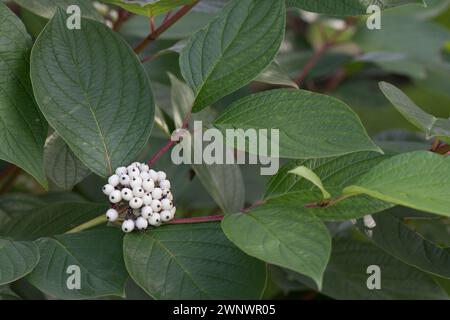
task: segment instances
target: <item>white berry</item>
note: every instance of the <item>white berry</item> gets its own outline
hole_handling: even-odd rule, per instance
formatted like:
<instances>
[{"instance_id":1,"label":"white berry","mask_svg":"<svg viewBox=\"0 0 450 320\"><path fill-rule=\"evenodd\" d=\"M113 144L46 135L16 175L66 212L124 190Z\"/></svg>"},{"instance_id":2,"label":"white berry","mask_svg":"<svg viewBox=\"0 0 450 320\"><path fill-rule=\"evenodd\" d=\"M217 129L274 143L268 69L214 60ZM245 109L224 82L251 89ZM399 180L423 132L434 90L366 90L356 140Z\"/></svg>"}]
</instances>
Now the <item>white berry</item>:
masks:
<instances>
[{"instance_id":1,"label":"white berry","mask_svg":"<svg viewBox=\"0 0 450 320\"><path fill-rule=\"evenodd\" d=\"M103 186L102 190L104 194L108 196L115 190L114 186L113 186L109 184L108 184L104 186Z\"/></svg>"},{"instance_id":2,"label":"white berry","mask_svg":"<svg viewBox=\"0 0 450 320\"><path fill-rule=\"evenodd\" d=\"M122 225L122 230L127 233L134 231L135 225L134 221L129 219L130 220L125 220Z\"/></svg>"},{"instance_id":3,"label":"white berry","mask_svg":"<svg viewBox=\"0 0 450 320\"><path fill-rule=\"evenodd\" d=\"M156 174L158 174L158 181L161 181L166 180L166 173L162 171L160 171Z\"/></svg>"},{"instance_id":4,"label":"white berry","mask_svg":"<svg viewBox=\"0 0 450 320\"><path fill-rule=\"evenodd\" d=\"M119 214L118 214L117 210L113 209L109 209L106 213L107 220L113 222L117 220Z\"/></svg>"},{"instance_id":5,"label":"white berry","mask_svg":"<svg viewBox=\"0 0 450 320\"><path fill-rule=\"evenodd\" d=\"M161 221L163 222L167 222L171 220L172 216L171 212L166 210L160 213Z\"/></svg>"},{"instance_id":6,"label":"white berry","mask_svg":"<svg viewBox=\"0 0 450 320\"><path fill-rule=\"evenodd\" d=\"M139 168L139 167L141 163L137 162L135 162L130 165L138 168Z\"/></svg>"},{"instance_id":7,"label":"white berry","mask_svg":"<svg viewBox=\"0 0 450 320\"><path fill-rule=\"evenodd\" d=\"M143 181L142 180L139 176L135 176L137 177L133 177L130 182L130 186L133 188L136 187L141 187Z\"/></svg>"},{"instance_id":8,"label":"white berry","mask_svg":"<svg viewBox=\"0 0 450 320\"><path fill-rule=\"evenodd\" d=\"M173 207L171 210L172 218L175 216L176 211L176 207Z\"/></svg>"},{"instance_id":9,"label":"white berry","mask_svg":"<svg viewBox=\"0 0 450 320\"><path fill-rule=\"evenodd\" d=\"M149 166L147 164L143 163L141 163L139 167L141 172L148 172L149 170Z\"/></svg>"},{"instance_id":10,"label":"white berry","mask_svg":"<svg viewBox=\"0 0 450 320\"><path fill-rule=\"evenodd\" d=\"M129 186L131 180L129 176L126 174L124 174L120 176L120 184L123 186Z\"/></svg>"},{"instance_id":11,"label":"white berry","mask_svg":"<svg viewBox=\"0 0 450 320\"><path fill-rule=\"evenodd\" d=\"M146 192L151 192L153 191L155 186L154 182L151 178L147 178L149 179L144 180L142 184L142 186Z\"/></svg>"},{"instance_id":12,"label":"white berry","mask_svg":"<svg viewBox=\"0 0 450 320\"><path fill-rule=\"evenodd\" d=\"M155 182L158 181L159 176L157 172L151 169L150 171L149 169L149 174L151 179Z\"/></svg>"},{"instance_id":13,"label":"white berry","mask_svg":"<svg viewBox=\"0 0 450 320\"><path fill-rule=\"evenodd\" d=\"M149 173L145 171L141 171L140 173L140 177L143 181L150 178L150 174Z\"/></svg>"},{"instance_id":14,"label":"white berry","mask_svg":"<svg viewBox=\"0 0 450 320\"><path fill-rule=\"evenodd\" d=\"M133 197L133 191L128 188L123 188L121 191L122 199L126 201L130 201Z\"/></svg>"},{"instance_id":15,"label":"white berry","mask_svg":"<svg viewBox=\"0 0 450 320\"><path fill-rule=\"evenodd\" d=\"M141 213L142 217L146 218L147 219L153 214L153 210L151 206L145 206L141 209Z\"/></svg>"},{"instance_id":16,"label":"white berry","mask_svg":"<svg viewBox=\"0 0 450 320\"><path fill-rule=\"evenodd\" d=\"M134 209L138 209L142 207L143 203L142 199L137 197L133 198L129 203L130 207Z\"/></svg>"},{"instance_id":17,"label":"white berry","mask_svg":"<svg viewBox=\"0 0 450 320\"><path fill-rule=\"evenodd\" d=\"M161 203L159 200L153 200L151 206L154 212L160 212L162 208Z\"/></svg>"},{"instance_id":18,"label":"white berry","mask_svg":"<svg viewBox=\"0 0 450 320\"><path fill-rule=\"evenodd\" d=\"M155 188L154 190L153 188L152 194L152 198L158 200L162 198L162 190L159 188Z\"/></svg>"},{"instance_id":19,"label":"white berry","mask_svg":"<svg viewBox=\"0 0 450 320\"><path fill-rule=\"evenodd\" d=\"M161 218L159 214L158 213L154 213L153 216L152 214L148 220L149 224L153 226L159 226L161 223Z\"/></svg>"},{"instance_id":20,"label":"white berry","mask_svg":"<svg viewBox=\"0 0 450 320\"><path fill-rule=\"evenodd\" d=\"M143 230L147 229L148 225L148 220L142 217L138 217L135 223L135 224L137 228L137 229L142 230Z\"/></svg>"},{"instance_id":21,"label":"white berry","mask_svg":"<svg viewBox=\"0 0 450 320\"><path fill-rule=\"evenodd\" d=\"M169 180L163 180L159 182L159 185L161 189L169 189L171 188L171 184Z\"/></svg>"},{"instance_id":22,"label":"white berry","mask_svg":"<svg viewBox=\"0 0 450 320\"><path fill-rule=\"evenodd\" d=\"M171 200L167 199L163 199L162 201L161 199L161 206L163 210L171 210L173 208L173 204Z\"/></svg>"},{"instance_id":23,"label":"white berry","mask_svg":"<svg viewBox=\"0 0 450 320\"><path fill-rule=\"evenodd\" d=\"M145 194L142 198L144 205L149 206L150 206L153 200L153 199L150 194Z\"/></svg>"},{"instance_id":24,"label":"white berry","mask_svg":"<svg viewBox=\"0 0 450 320\"><path fill-rule=\"evenodd\" d=\"M119 184L120 180L119 176L115 174L110 177L109 176L108 183L108 184L113 185L111 186L115 187Z\"/></svg>"},{"instance_id":25,"label":"white berry","mask_svg":"<svg viewBox=\"0 0 450 320\"><path fill-rule=\"evenodd\" d=\"M127 174L127 168L125 167L120 167L116 169L116 172L115 170L116 175L121 176L123 174Z\"/></svg>"},{"instance_id":26,"label":"white berry","mask_svg":"<svg viewBox=\"0 0 450 320\"><path fill-rule=\"evenodd\" d=\"M172 200L173 200L173 194L169 191L166 196L167 199Z\"/></svg>"},{"instance_id":27,"label":"white berry","mask_svg":"<svg viewBox=\"0 0 450 320\"><path fill-rule=\"evenodd\" d=\"M136 197L142 198L145 194L144 189L140 186L138 186L133 188L133 195Z\"/></svg>"},{"instance_id":28,"label":"white berry","mask_svg":"<svg viewBox=\"0 0 450 320\"><path fill-rule=\"evenodd\" d=\"M122 191L116 190L112 192L111 192L109 196L109 200L110 202L115 204L120 202L122 201L122 197L121 192Z\"/></svg>"},{"instance_id":29,"label":"white berry","mask_svg":"<svg viewBox=\"0 0 450 320\"><path fill-rule=\"evenodd\" d=\"M138 177L140 174L140 172L138 168L134 166L132 166L127 168L128 174L131 178L136 177Z\"/></svg>"}]
</instances>

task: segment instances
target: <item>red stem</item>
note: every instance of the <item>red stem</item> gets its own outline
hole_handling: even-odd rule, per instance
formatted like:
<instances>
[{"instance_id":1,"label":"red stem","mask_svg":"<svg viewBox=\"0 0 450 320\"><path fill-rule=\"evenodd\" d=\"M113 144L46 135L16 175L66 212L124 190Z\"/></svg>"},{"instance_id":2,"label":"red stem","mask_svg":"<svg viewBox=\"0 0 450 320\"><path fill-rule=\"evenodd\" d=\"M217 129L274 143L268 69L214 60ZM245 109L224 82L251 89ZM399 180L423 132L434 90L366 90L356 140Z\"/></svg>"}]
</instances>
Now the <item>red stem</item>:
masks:
<instances>
[{"instance_id":1,"label":"red stem","mask_svg":"<svg viewBox=\"0 0 450 320\"><path fill-rule=\"evenodd\" d=\"M200 217L186 218L182 218L173 220L167 224L183 224L200 223L211 222L215 221L219 221L223 220L224 216L223 215L220 215L216 216L206 216Z\"/></svg>"},{"instance_id":2,"label":"red stem","mask_svg":"<svg viewBox=\"0 0 450 320\"><path fill-rule=\"evenodd\" d=\"M168 29L191 10L198 2L197 0L191 4L183 6L182 8L169 18L160 26L152 32L144 39L134 48L135 53L138 54L142 52L151 42L155 40L163 33Z\"/></svg>"},{"instance_id":3,"label":"red stem","mask_svg":"<svg viewBox=\"0 0 450 320\"><path fill-rule=\"evenodd\" d=\"M169 140L167 144L160 149L148 162L148 164L150 167L160 159L172 146L176 144L176 141Z\"/></svg>"}]
</instances>

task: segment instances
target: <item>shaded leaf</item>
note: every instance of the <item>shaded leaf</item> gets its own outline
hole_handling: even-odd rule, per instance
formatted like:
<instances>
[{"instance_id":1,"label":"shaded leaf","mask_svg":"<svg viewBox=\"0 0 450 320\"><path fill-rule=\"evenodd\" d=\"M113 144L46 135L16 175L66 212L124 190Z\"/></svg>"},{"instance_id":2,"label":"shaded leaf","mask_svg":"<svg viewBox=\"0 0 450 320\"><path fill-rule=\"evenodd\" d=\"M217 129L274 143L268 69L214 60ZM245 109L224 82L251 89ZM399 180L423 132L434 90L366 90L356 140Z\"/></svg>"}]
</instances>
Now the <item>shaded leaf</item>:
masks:
<instances>
[{"instance_id":1,"label":"shaded leaf","mask_svg":"<svg viewBox=\"0 0 450 320\"><path fill-rule=\"evenodd\" d=\"M39 252L37 246L31 242L18 242L0 238L0 285L12 282L26 275L31 272L38 262L39 258Z\"/></svg>"},{"instance_id":2,"label":"shaded leaf","mask_svg":"<svg viewBox=\"0 0 450 320\"><path fill-rule=\"evenodd\" d=\"M102 16L97 11L92 4L92 1L88 0L56 0L58 1L50 0L13 0L22 7L26 9L39 16L49 19L53 17L58 8L59 8L65 12L70 5L76 5L80 7L81 15L84 17L93 19L101 21L103 20Z\"/></svg>"},{"instance_id":3,"label":"shaded leaf","mask_svg":"<svg viewBox=\"0 0 450 320\"><path fill-rule=\"evenodd\" d=\"M197 0L101 0L102 2L119 6L133 13L152 17L168 12L180 6L193 4Z\"/></svg>"}]
</instances>

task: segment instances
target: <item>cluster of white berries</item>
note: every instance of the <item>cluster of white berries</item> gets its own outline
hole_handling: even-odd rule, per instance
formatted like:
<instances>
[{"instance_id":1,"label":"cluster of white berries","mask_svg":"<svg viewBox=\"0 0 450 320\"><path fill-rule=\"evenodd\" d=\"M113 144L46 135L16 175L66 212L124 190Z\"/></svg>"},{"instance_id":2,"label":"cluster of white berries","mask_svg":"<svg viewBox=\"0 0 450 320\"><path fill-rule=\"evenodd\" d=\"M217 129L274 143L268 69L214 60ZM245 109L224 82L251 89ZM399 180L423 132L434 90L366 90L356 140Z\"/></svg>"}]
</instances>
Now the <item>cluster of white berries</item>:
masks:
<instances>
[{"instance_id":1,"label":"cluster of white berries","mask_svg":"<svg viewBox=\"0 0 450 320\"><path fill-rule=\"evenodd\" d=\"M127 167L120 167L116 169L115 174L108 178L108 183L102 189L104 194L109 197L109 202L115 207L108 210L106 214L107 219L111 222L118 220L121 212L124 216L122 226L122 230L127 233L131 232L135 229L144 230L151 226L159 226L163 223L172 220L175 216L176 208L173 204L173 196L171 192L171 185L169 180L167 180L166 173L162 171L157 172L149 168L148 164L136 162Z\"/></svg>"}]
</instances>

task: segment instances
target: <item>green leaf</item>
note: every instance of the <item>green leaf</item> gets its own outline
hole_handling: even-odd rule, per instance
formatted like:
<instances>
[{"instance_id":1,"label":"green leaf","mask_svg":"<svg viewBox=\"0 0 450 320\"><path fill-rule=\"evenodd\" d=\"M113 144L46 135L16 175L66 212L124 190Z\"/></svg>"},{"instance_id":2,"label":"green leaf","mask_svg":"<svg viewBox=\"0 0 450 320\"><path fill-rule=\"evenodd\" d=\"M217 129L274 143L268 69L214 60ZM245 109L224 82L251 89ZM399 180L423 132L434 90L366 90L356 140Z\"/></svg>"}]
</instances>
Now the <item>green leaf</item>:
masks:
<instances>
[{"instance_id":1,"label":"green leaf","mask_svg":"<svg viewBox=\"0 0 450 320\"><path fill-rule=\"evenodd\" d=\"M427 113L420 108L405 94L398 88L393 85L386 82L380 82L379 86L382 91L389 100L404 117L410 122L423 131L426 135L427 139L435 137L443 137L450 138L450 120L441 118L437 118Z\"/></svg>"},{"instance_id":2,"label":"green leaf","mask_svg":"<svg viewBox=\"0 0 450 320\"><path fill-rule=\"evenodd\" d=\"M349 196L363 194L388 202L424 211L438 214L446 216L450 216L450 183L448 179L450 172L450 158L433 153L424 151L418 151L395 156L382 162L360 177L356 183L344 189L344 194Z\"/></svg>"},{"instance_id":3,"label":"green leaf","mask_svg":"<svg viewBox=\"0 0 450 320\"><path fill-rule=\"evenodd\" d=\"M251 95L239 100L226 109L216 120L214 125L221 130L232 129L268 129L268 143L277 145L277 141L270 141L274 138L270 133L271 129L279 129L279 157L301 159L331 157L361 151L381 151L370 139L356 114L344 103L334 98L302 90L286 89L278 89ZM258 145L252 144L245 147L249 153L257 154L259 150L254 150Z\"/></svg>"},{"instance_id":4,"label":"green leaf","mask_svg":"<svg viewBox=\"0 0 450 320\"><path fill-rule=\"evenodd\" d=\"M63 299L85 299L111 295L124 296L124 287L127 277L121 247L122 247L123 233L117 229L109 228L102 228L77 234L64 235L53 238L44 238L37 241L41 257L37 266L27 278L38 289L51 296ZM75 266L80 268L81 283L80 289L69 289L67 284L73 283L69 277L75 273L68 267Z\"/></svg>"},{"instance_id":5,"label":"green leaf","mask_svg":"<svg viewBox=\"0 0 450 320\"><path fill-rule=\"evenodd\" d=\"M52 18L58 8L59 8L65 12L70 5L76 5L80 7L81 15L84 17L102 21L103 17L99 14L92 4L92 1L88 0L56 0L58 1L50 0L13 0L22 7L41 17L48 19Z\"/></svg>"},{"instance_id":6,"label":"green leaf","mask_svg":"<svg viewBox=\"0 0 450 320\"><path fill-rule=\"evenodd\" d=\"M333 251L324 278L322 293L334 299L349 300L390 300L397 299L401 300L418 299L449 299L443 289L438 286L430 276L413 267L407 265L387 254L369 242L338 238L333 240ZM381 275L381 290L369 290L367 286L368 279L374 272L367 273L368 266L379 266ZM289 278L307 284L311 287L315 287L308 279L290 271Z\"/></svg>"},{"instance_id":7,"label":"green leaf","mask_svg":"<svg viewBox=\"0 0 450 320\"><path fill-rule=\"evenodd\" d=\"M31 242L18 242L0 238L0 285L12 282L23 277L32 271L38 262L39 258L39 252L37 246Z\"/></svg>"},{"instance_id":8,"label":"green leaf","mask_svg":"<svg viewBox=\"0 0 450 320\"><path fill-rule=\"evenodd\" d=\"M370 239L379 247L403 262L418 268L424 271L441 277L450 278L450 251L445 249L426 239L420 234L414 231L402 220L396 217L388 211L373 216L376 223L376 227L372 229Z\"/></svg>"},{"instance_id":9,"label":"green leaf","mask_svg":"<svg viewBox=\"0 0 450 320\"><path fill-rule=\"evenodd\" d=\"M255 79L256 82L267 83L267 84L291 87L299 89L298 85L289 76L286 72L279 64L274 61L273 63Z\"/></svg>"},{"instance_id":10,"label":"green leaf","mask_svg":"<svg viewBox=\"0 0 450 320\"><path fill-rule=\"evenodd\" d=\"M245 200L245 189L243 177L239 166L235 164L210 164L200 164L192 166L197 176L205 188L219 206L223 212L228 213L237 212L244 208Z\"/></svg>"},{"instance_id":11,"label":"green leaf","mask_svg":"<svg viewBox=\"0 0 450 320\"><path fill-rule=\"evenodd\" d=\"M384 160L388 159L391 155L384 155L374 152L358 152L336 157L304 160L295 160L282 167L275 176L271 178L267 186L264 198L269 198L288 193L314 189L314 185L298 176L293 175L288 172L300 166L304 166L315 172L321 178L322 182L326 188L338 189L336 190L339 194L344 187L357 181L359 177Z\"/></svg>"},{"instance_id":12,"label":"green leaf","mask_svg":"<svg viewBox=\"0 0 450 320\"><path fill-rule=\"evenodd\" d=\"M17 240L34 240L40 237L61 234L70 230L105 213L108 207L107 204L100 204L85 202L65 202L49 203L31 196L17 195L8 195L1 197L0 212L0 235L13 238Z\"/></svg>"},{"instance_id":13,"label":"green leaf","mask_svg":"<svg viewBox=\"0 0 450 320\"><path fill-rule=\"evenodd\" d=\"M47 125L35 103L29 78L29 57L32 44L31 38L27 33L24 26L17 16L2 3L0 3L0 44L0 143L0 159L13 163L22 168L38 180L46 188L47 182L43 168L43 148L47 132Z\"/></svg>"},{"instance_id":14,"label":"green leaf","mask_svg":"<svg viewBox=\"0 0 450 320\"><path fill-rule=\"evenodd\" d=\"M310 169L304 166L300 166L290 171L289 172L289 173L297 175L309 181L319 188L321 191L324 199L328 199L331 198L331 194L327 191L323 185L322 180Z\"/></svg>"},{"instance_id":15,"label":"green leaf","mask_svg":"<svg viewBox=\"0 0 450 320\"><path fill-rule=\"evenodd\" d=\"M321 221L309 211L300 207L276 204L265 204L247 213L243 213L227 215L222 223L222 227L227 237L242 250L248 254L264 261L296 271L312 278L319 287L321 286L323 273L328 262L331 249L331 239L327 229Z\"/></svg>"},{"instance_id":16,"label":"green leaf","mask_svg":"<svg viewBox=\"0 0 450 320\"><path fill-rule=\"evenodd\" d=\"M173 74L169 73L169 76L171 84L171 97L173 116L174 121L176 128L182 128L184 120L189 113L191 109L194 99L195 99L194 94L190 88L183 82L176 78Z\"/></svg>"},{"instance_id":17,"label":"green leaf","mask_svg":"<svg viewBox=\"0 0 450 320\"><path fill-rule=\"evenodd\" d=\"M133 13L152 17L168 12L180 6L184 5L188 5L192 4L198 0L101 0L102 2L119 6Z\"/></svg>"},{"instance_id":18,"label":"green leaf","mask_svg":"<svg viewBox=\"0 0 450 320\"><path fill-rule=\"evenodd\" d=\"M180 54L180 65L183 76L191 88L195 91L196 95L193 111L198 112L223 97L246 85L253 80L270 65L278 51L284 37L285 21L285 6L283 1L232 0L205 29L201 30L194 35Z\"/></svg>"},{"instance_id":19,"label":"green leaf","mask_svg":"<svg viewBox=\"0 0 450 320\"><path fill-rule=\"evenodd\" d=\"M421 4L425 6L424 0L385 0L381 1L377 0L321 0L320 1L314 0L287 0L287 5L299 8L308 11L331 15L345 16L362 15L367 14L367 10L370 5L377 5L382 10L408 4Z\"/></svg>"},{"instance_id":20,"label":"green leaf","mask_svg":"<svg viewBox=\"0 0 450 320\"><path fill-rule=\"evenodd\" d=\"M261 298L266 283L266 267L263 263L246 255L226 239L217 223L205 223L207 224L165 226L161 228L153 229L145 233L134 233L126 236L124 242L124 254L126 266L133 280L155 299L257 299Z\"/></svg>"},{"instance_id":21,"label":"green leaf","mask_svg":"<svg viewBox=\"0 0 450 320\"><path fill-rule=\"evenodd\" d=\"M77 156L86 166L99 175L104 176L112 173L115 168L133 161L149 138L153 124L154 112L154 103L148 78L135 54L124 41L107 27L97 22L87 19L82 19L80 30L69 30L66 26L66 15L59 9L54 17L37 40L32 52L31 75L36 99L42 111L49 122Z\"/></svg>"},{"instance_id":22,"label":"green leaf","mask_svg":"<svg viewBox=\"0 0 450 320\"><path fill-rule=\"evenodd\" d=\"M80 182L90 174L90 170L82 163L68 147L67 145L57 133L53 133L47 140L45 145L44 162L46 173L49 178L59 189L68 190L72 189L76 184Z\"/></svg>"}]
</instances>

